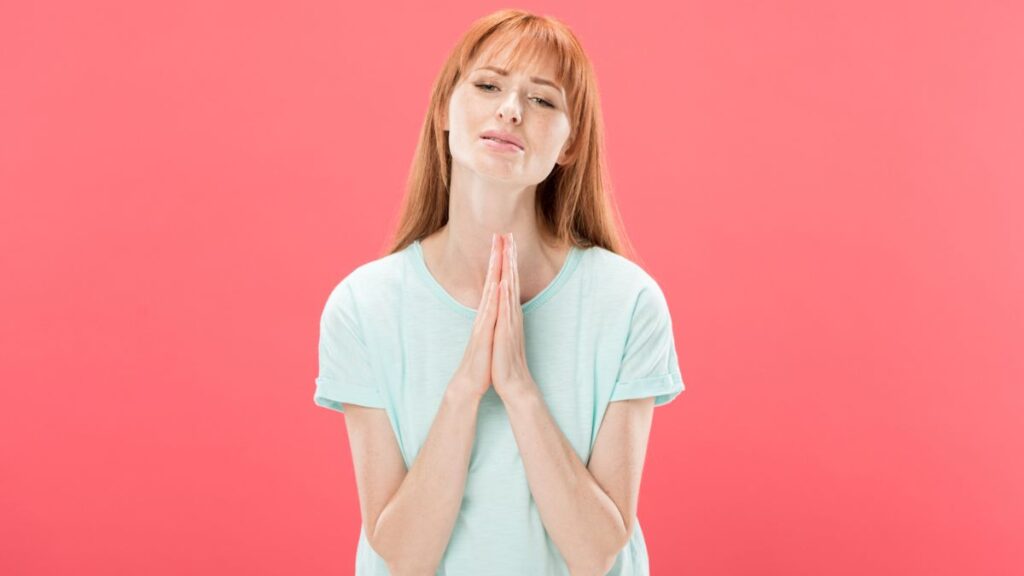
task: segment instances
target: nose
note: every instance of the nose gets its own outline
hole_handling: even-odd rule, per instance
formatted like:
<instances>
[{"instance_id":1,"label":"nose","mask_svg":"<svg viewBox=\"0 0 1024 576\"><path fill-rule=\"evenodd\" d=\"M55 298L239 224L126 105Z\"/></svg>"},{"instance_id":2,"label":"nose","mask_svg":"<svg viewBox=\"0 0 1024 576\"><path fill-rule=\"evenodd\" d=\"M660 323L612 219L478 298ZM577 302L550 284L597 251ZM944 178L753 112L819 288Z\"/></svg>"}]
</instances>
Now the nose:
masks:
<instances>
[{"instance_id":1,"label":"nose","mask_svg":"<svg viewBox=\"0 0 1024 576\"><path fill-rule=\"evenodd\" d=\"M503 101L498 110L498 115L500 119L511 119L513 124L517 124L521 122L521 111L517 95L513 91L510 96Z\"/></svg>"}]
</instances>

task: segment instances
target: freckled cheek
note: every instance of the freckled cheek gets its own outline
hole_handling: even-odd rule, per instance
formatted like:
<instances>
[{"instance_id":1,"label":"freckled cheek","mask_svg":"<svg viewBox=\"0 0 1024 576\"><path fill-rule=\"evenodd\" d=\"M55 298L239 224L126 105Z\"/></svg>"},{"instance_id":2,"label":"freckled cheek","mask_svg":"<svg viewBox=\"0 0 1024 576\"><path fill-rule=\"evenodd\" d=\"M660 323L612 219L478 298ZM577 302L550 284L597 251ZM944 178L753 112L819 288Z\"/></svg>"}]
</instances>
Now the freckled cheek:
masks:
<instances>
[{"instance_id":1,"label":"freckled cheek","mask_svg":"<svg viewBox=\"0 0 1024 576\"><path fill-rule=\"evenodd\" d=\"M538 134L532 141L537 142L547 153L556 154L560 144L566 138L562 134L562 130L556 128L552 128Z\"/></svg>"},{"instance_id":2,"label":"freckled cheek","mask_svg":"<svg viewBox=\"0 0 1024 576\"><path fill-rule=\"evenodd\" d=\"M476 102L477 103L467 104L466 111L467 123L481 131L487 127L491 127L493 123L495 116L493 108L482 103Z\"/></svg>"}]
</instances>

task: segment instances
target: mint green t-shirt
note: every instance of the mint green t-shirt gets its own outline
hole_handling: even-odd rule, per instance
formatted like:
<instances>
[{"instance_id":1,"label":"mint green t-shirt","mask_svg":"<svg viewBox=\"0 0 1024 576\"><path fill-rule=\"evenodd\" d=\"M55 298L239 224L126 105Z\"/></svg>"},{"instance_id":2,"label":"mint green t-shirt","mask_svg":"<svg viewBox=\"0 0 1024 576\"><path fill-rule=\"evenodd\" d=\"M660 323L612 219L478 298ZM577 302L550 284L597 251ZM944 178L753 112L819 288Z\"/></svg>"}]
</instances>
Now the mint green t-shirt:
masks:
<instances>
[{"instance_id":1,"label":"mint green t-shirt","mask_svg":"<svg viewBox=\"0 0 1024 576\"><path fill-rule=\"evenodd\" d=\"M583 463L587 464L609 402L653 396L657 407L673 400L684 388L678 364L669 309L659 285L639 265L611 251L598 247L572 248L558 274L540 293L522 305L528 367L555 421ZM476 311L449 295L428 270L418 240L402 250L357 267L334 287L327 299L320 321L319 366L314 403L343 413L342 402L385 409L408 470L426 438L446 387L465 353ZM493 387L482 397L464 494L458 516L437 574L448 576L516 576L569 575L567 565L544 526L532 495L505 407ZM649 567L643 532L637 520L631 539L619 554L609 575L647 576ZM361 529L355 563L356 576L389 576L384 560L371 548Z\"/></svg>"}]
</instances>

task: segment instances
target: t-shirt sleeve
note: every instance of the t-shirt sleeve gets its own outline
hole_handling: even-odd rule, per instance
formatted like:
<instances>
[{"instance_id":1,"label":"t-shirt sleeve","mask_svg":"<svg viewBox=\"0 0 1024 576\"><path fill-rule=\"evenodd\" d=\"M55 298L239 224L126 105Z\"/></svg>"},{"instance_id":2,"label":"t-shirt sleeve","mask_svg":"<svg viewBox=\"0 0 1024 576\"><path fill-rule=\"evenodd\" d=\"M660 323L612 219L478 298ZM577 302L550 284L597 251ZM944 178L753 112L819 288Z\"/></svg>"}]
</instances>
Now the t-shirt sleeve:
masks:
<instances>
[{"instance_id":1,"label":"t-shirt sleeve","mask_svg":"<svg viewBox=\"0 0 1024 576\"><path fill-rule=\"evenodd\" d=\"M654 396L656 407L668 403L685 389L678 363L670 312L664 294L653 280L637 294L618 375L609 402Z\"/></svg>"},{"instance_id":2,"label":"t-shirt sleeve","mask_svg":"<svg viewBox=\"0 0 1024 576\"><path fill-rule=\"evenodd\" d=\"M377 408L385 408L372 371L368 351L361 333L350 286L343 281L330 293L320 318L319 339L319 372L315 381L316 385L314 401L317 405L344 413L342 402Z\"/></svg>"}]
</instances>

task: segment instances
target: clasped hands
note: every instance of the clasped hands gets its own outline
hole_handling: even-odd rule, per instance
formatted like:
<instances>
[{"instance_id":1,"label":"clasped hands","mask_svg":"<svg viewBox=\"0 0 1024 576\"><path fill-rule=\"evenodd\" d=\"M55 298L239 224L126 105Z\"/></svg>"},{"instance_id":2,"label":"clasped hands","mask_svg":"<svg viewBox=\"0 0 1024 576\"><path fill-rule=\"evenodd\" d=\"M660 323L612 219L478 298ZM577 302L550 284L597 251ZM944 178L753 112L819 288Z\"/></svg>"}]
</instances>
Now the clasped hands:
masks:
<instances>
[{"instance_id":1,"label":"clasped hands","mask_svg":"<svg viewBox=\"0 0 1024 576\"><path fill-rule=\"evenodd\" d=\"M490 348L490 381L498 395L506 402L534 389L536 385L530 373L526 360L523 313L520 301L520 287L517 260L517 248L512 233L492 236L491 256L480 307L474 325L475 336L483 350Z\"/></svg>"}]
</instances>

